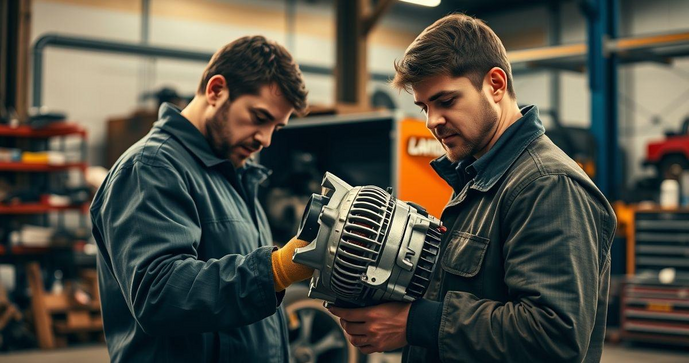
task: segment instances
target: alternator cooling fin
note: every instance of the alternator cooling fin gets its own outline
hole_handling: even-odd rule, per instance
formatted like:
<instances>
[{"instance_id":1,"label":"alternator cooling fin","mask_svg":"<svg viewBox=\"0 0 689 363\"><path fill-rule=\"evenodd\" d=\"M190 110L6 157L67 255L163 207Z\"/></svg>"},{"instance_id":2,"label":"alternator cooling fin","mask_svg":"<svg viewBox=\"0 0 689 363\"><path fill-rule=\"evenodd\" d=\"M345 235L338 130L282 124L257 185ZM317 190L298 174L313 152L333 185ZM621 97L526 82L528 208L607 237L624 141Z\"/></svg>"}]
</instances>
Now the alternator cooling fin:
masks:
<instances>
[{"instance_id":1,"label":"alternator cooling fin","mask_svg":"<svg viewBox=\"0 0 689 363\"><path fill-rule=\"evenodd\" d=\"M361 281L361 277L369 265L377 261L383 244L383 238L387 230L394 206L391 196L378 187L366 186L360 189L354 200L343 229L336 254L331 278L333 291L343 298L358 299L364 298L367 294L368 288Z\"/></svg>"}]
</instances>

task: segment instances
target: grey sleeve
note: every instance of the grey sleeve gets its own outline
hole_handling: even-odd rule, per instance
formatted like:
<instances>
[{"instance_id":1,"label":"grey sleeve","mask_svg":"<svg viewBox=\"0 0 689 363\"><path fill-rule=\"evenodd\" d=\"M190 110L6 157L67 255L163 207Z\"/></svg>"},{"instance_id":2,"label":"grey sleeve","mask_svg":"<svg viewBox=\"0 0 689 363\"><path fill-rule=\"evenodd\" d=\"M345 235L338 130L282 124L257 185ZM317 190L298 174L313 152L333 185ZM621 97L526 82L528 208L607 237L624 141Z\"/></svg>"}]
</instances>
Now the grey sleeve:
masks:
<instances>
[{"instance_id":1,"label":"grey sleeve","mask_svg":"<svg viewBox=\"0 0 689 363\"><path fill-rule=\"evenodd\" d=\"M251 324L275 313L277 302L272 276L271 247L264 247L246 255L227 255L219 259L199 260L197 250L202 232L194 201L189 194L183 178L177 171L167 167L152 166L139 162L132 167L121 171L109 183L98 208L92 208L94 233L99 235L110 259L109 264L132 315L146 333L153 335L177 334L183 325L186 333L197 333L220 330Z\"/></svg>"},{"instance_id":2,"label":"grey sleeve","mask_svg":"<svg viewBox=\"0 0 689 363\"><path fill-rule=\"evenodd\" d=\"M460 361L576 362L582 360L589 344L590 334L594 327L599 289L601 235L606 235L601 220L604 208L580 185L565 175L550 175L540 177L515 193L503 216L501 224L505 236L503 247L505 282L510 296L509 301L503 302L481 299L470 293L458 291L449 291L444 300L439 337L439 352L443 362Z\"/></svg>"}]
</instances>

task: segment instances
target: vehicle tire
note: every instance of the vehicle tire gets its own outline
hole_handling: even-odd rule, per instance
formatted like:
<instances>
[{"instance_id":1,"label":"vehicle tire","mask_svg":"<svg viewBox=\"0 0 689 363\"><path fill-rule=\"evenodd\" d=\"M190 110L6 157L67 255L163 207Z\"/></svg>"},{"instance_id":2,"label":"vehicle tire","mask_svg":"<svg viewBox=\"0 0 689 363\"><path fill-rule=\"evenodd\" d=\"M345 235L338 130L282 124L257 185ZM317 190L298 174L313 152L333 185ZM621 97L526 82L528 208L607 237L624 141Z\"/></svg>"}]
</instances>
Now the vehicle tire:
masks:
<instances>
[{"instance_id":1,"label":"vehicle tire","mask_svg":"<svg viewBox=\"0 0 689 363\"><path fill-rule=\"evenodd\" d=\"M308 288L302 285L292 285L287 291L283 302L288 320L290 352L290 362L303 363L318 363L322 362L345 363L354 363L361 362L358 350L348 342L346 336L339 323L339 319L330 313L323 305L323 301L307 298Z\"/></svg>"},{"instance_id":2,"label":"vehicle tire","mask_svg":"<svg viewBox=\"0 0 689 363\"><path fill-rule=\"evenodd\" d=\"M670 179L679 180L682 172L689 170L689 161L684 156L680 155L669 155L662 159L658 166L659 172L659 176L663 179Z\"/></svg>"}]
</instances>

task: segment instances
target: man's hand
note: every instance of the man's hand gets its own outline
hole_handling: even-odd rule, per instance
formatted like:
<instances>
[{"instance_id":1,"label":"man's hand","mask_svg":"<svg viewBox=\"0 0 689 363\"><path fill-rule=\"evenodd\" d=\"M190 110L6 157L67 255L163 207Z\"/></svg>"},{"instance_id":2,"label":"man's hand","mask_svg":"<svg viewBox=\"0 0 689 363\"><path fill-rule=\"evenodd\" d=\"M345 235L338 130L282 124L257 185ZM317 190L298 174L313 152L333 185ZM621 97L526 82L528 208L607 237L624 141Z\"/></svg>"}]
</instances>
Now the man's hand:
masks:
<instances>
[{"instance_id":1,"label":"man's hand","mask_svg":"<svg viewBox=\"0 0 689 363\"><path fill-rule=\"evenodd\" d=\"M330 312L340 318L340 323L347 334L350 342L365 354L388 351L407 346L406 331L407 321L411 304L394 302L365 308L349 309L330 307Z\"/></svg>"}]
</instances>

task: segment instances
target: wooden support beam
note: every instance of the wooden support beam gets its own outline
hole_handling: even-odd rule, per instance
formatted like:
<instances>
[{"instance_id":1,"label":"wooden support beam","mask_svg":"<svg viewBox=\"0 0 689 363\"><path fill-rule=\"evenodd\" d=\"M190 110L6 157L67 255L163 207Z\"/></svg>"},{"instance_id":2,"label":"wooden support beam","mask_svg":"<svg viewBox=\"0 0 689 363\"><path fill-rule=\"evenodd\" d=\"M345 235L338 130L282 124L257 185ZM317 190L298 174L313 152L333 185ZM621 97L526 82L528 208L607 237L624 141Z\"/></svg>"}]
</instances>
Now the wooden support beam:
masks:
<instances>
[{"instance_id":1,"label":"wooden support beam","mask_svg":"<svg viewBox=\"0 0 689 363\"><path fill-rule=\"evenodd\" d=\"M2 103L2 107L5 108L10 105L9 101L7 100L8 88L8 57L9 51L8 46L9 34L9 1L3 0L0 3L0 102Z\"/></svg>"},{"instance_id":2,"label":"wooden support beam","mask_svg":"<svg viewBox=\"0 0 689 363\"><path fill-rule=\"evenodd\" d=\"M355 104L364 108L368 107L367 86L369 78L367 67L367 44L363 29L364 19L368 9L369 0L336 0L336 32L337 40L335 76L336 80L336 103Z\"/></svg>"},{"instance_id":3,"label":"wooden support beam","mask_svg":"<svg viewBox=\"0 0 689 363\"><path fill-rule=\"evenodd\" d=\"M0 101L7 110L16 110L20 120L26 119L28 110L28 73L31 8L31 0L19 0L15 1L0 1Z\"/></svg>"},{"instance_id":4,"label":"wooden support beam","mask_svg":"<svg viewBox=\"0 0 689 363\"><path fill-rule=\"evenodd\" d=\"M15 89L16 95L16 110L20 120L25 120L28 118L29 100L29 54L31 34L31 18L32 0L19 0L18 37L17 35L18 42L16 52L17 63L16 72L16 85Z\"/></svg>"},{"instance_id":5,"label":"wooden support beam","mask_svg":"<svg viewBox=\"0 0 689 363\"><path fill-rule=\"evenodd\" d=\"M375 8L372 12L365 17L363 27L363 35L364 37L368 36L380 19L390 8L393 5L398 1L396 0L379 0Z\"/></svg>"},{"instance_id":6,"label":"wooden support beam","mask_svg":"<svg viewBox=\"0 0 689 363\"><path fill-rule=\"evenodd\" d=\"M367 87L370 78L367 66L367 38L386 11L394 4L397 0L379 0L374 10L370 10L370 0L336 0L336 66L335 70L336 98L336 103L342 105L349 105L355 109L366 110L370 107L368 98Z\"/></svg>"}]
</instances>

